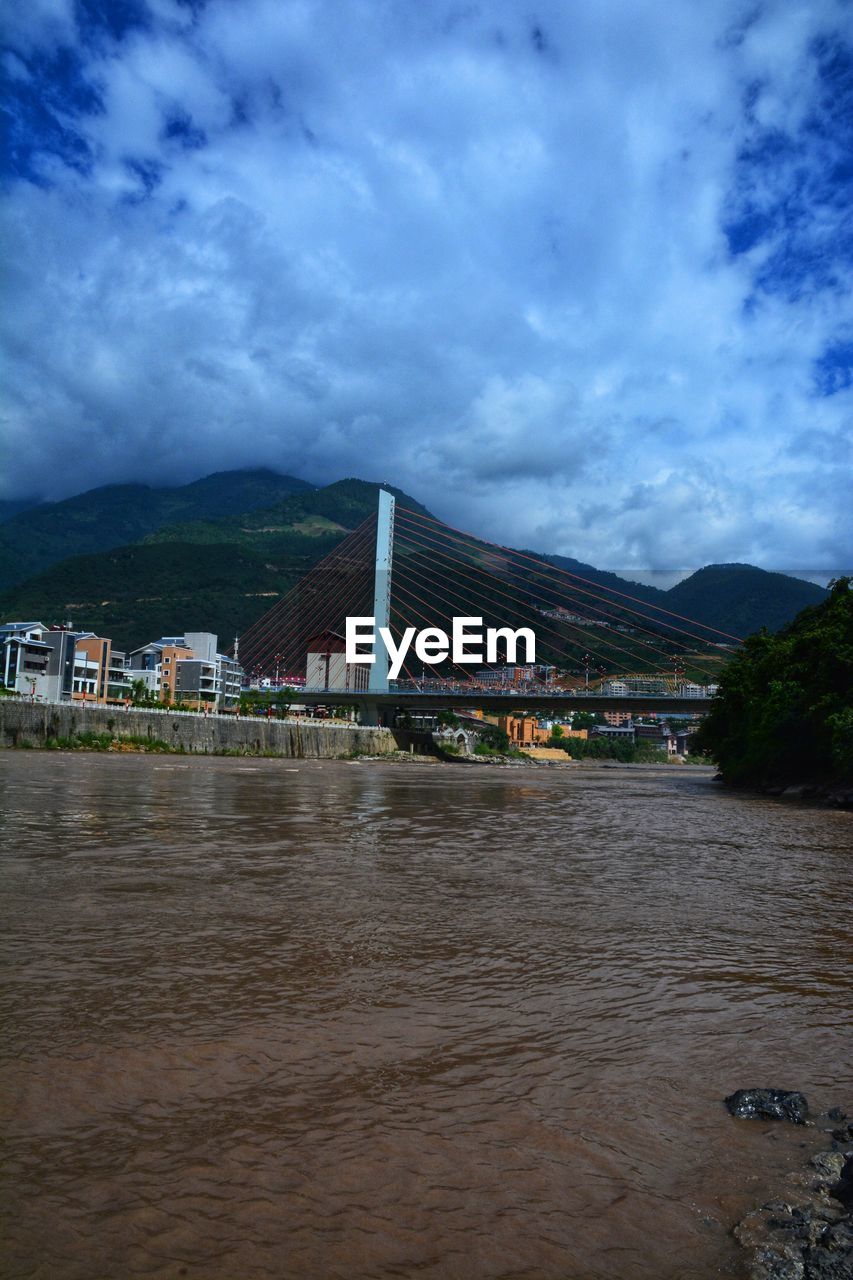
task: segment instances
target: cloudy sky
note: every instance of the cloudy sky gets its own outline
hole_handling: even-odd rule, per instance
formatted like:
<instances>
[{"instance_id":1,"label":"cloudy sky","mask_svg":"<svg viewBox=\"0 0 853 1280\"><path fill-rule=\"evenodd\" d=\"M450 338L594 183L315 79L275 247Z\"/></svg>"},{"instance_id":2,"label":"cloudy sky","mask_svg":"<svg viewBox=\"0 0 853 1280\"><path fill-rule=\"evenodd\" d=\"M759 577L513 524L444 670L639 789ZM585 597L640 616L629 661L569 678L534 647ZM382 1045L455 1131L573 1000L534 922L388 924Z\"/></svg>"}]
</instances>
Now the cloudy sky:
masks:
<instances>
[{"instance_id":1,"label":"cloudy sky","mask_svg":"<svg viewBox=\"0 0 853 1280\"><path fill-rule=\"evenodd\" d=\"M551 549L612 569L679 568L729 559L775 568L839 570L852 563L849 514L853 377L853 6L828 0L699 4L692 0L60 0L13 5L2 54L8 122L2 218L8 261L2 324L6 358L1 496L63 497L98 484L129 480L175 484L221 469L262 464L322 484L351 474L398 484L452 522L499 540Z\"/></svg>"}]
</instances>

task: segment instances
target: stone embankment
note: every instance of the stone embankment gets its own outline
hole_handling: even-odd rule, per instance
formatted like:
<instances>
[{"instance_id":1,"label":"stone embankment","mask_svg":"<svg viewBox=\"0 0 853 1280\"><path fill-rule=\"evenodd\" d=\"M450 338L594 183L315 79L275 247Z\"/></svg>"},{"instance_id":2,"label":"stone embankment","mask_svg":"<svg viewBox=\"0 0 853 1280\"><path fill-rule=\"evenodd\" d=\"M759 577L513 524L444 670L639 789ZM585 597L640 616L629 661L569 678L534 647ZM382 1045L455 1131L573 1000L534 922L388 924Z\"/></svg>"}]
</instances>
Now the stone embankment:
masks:
<instances>
[{"instance_id":1,"label":"stone embankment","mask_svg":"<svg viewBox=\"0 0 853 1280\"><path fill-rule=\"evenodd\" d=\"M223 754L232 753L314 759L332 759L360 755L383 756L400 751L428 755L436 753L429 734L349 724L210 715L164 711L86 706L79 704L35 704L12 698L0 699L0 747L41 747L55 745L87 735L110 735L119 746L146 739L164 750L200 754Z\"/></svg>"}]
</instances>

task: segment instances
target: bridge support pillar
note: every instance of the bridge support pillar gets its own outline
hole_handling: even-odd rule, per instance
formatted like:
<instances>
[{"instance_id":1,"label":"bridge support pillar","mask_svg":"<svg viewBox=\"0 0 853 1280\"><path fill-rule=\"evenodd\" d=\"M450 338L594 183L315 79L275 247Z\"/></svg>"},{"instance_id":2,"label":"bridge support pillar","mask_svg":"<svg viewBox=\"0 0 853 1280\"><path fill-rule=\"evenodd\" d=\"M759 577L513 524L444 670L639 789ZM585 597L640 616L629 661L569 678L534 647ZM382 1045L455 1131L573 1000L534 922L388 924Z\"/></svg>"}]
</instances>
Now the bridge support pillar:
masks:
<instances>
[{"instance_id":1,"label":"bridge support pillar","mask_svg":"<svg viewBox=\"0 0 853 1280\"><path fill-rule=\"evenodd\" d=\"M380 706L376 703L365 702L359 708L359 723L366 726L377 727L381 724Z\"/></svg>"},{"instance_id":2,"label":"bridge support pillar","mask_svg":"<svg viewBox=\"0 0 853 1280\"><path fill-rule=\"evenodd\" d=\"M384 642L379 635L379 627L389 628L390 622L391 584L395 499L388 491L380 488L379 493L376 540L373 613L376 638L374 649L375 661L370 668L368 693L388 693L389 656Z\"/></svg>"}]
</instances>

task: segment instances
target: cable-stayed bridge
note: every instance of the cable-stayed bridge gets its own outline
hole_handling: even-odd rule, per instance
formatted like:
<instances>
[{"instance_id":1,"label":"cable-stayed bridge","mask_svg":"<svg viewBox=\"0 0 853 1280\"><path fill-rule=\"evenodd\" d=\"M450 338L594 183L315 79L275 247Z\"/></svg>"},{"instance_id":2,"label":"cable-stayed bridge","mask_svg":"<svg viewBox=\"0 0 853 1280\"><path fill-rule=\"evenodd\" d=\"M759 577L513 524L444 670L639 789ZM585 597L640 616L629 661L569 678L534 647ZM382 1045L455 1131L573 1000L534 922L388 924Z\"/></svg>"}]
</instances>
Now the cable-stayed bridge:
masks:
<instances>
[{"instance_id":1,"label":"cable-stayed bridge","mask_svg":"<svg viewBox=\"0 0 853 1280\"><path fill-rule=\"evenodd\" d=\"M706 707L721 668L740 638L648 602L626 585L624 590L602 585L532 554L488 542L400 505L381 489L378 508L239 639L239 659L251 678L267 677L277 685L304 676L311 647L341 648L348 618L374 618L377 629L385 625L393 655L401 654L396 673L385 645L377 636L374 663L368 667L337 661L335 682L312 680L298 699L310 704L340 702L360 704L369 713L384 705L405 708L465 707L509 711L582 707L588 710L698 711ZM527 628L535 634L535 663L517 659L502 637L503 649L473 662L435 661L432 650L419 658L411 644L413 634L437 628L451 635L454 617L482 618L482 629L515 632Z\"/></svg>"}]
</instances>

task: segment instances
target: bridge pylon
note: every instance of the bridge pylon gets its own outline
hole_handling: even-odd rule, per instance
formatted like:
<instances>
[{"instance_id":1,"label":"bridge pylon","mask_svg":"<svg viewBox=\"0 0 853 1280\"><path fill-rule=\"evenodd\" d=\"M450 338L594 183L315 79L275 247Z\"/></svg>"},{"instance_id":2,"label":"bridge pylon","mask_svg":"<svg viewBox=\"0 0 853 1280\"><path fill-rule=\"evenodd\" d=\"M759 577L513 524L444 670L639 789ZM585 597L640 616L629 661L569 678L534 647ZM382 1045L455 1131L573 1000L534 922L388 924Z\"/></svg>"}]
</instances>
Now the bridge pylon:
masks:
<instances>
[{"instance_id":1,"label":"bridge pylon","mask_svg":"<svg viewBox=\"0 0 853 1280\"><path fill-rule=\"evenodd\" d=\"M389 693L389 654L379 631L381 627L388 628L390 624L395 498L389 491L379 489L374 570L374 596L373 607L375 643L374 648L375 662L371 665L367 693L384 694ZM367 703L363 708L361 720L366 724L378 724L380 720L379 706L375 703Z\"/></svg>"}]
</instances>

